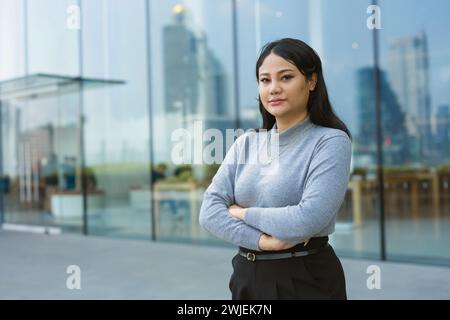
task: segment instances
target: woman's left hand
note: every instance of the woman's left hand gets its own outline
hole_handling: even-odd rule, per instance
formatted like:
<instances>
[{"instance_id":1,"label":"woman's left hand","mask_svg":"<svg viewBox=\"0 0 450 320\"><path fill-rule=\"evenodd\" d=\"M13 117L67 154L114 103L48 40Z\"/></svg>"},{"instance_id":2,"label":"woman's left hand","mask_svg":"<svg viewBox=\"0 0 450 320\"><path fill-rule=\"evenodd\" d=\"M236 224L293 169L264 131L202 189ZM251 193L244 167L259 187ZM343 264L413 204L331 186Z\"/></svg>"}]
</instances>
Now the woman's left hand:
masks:
<instances>
[{"instance_id":1,"label":"woman's left hand","mask_svg":"<svg viewBox=\"0 0 450 320\"><path fill-rule=\"evenodd\" d=\"M232 204L228 209L229 213L234 217L241 220L244 220L246 211L247 211L247 208L243 208L235 204Z\"/></svg>"}]
</instances>

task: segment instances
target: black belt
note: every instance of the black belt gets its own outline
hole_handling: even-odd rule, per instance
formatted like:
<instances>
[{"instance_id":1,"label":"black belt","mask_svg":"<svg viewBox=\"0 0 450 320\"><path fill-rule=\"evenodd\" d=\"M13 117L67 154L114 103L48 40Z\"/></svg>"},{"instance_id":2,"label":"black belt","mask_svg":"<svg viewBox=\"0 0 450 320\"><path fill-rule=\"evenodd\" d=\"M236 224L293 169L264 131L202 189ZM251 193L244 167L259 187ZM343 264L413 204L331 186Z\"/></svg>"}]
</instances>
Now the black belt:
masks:
<instances>
[{"instance_id":1,"label":"black belt","mask_svg":"<svg viewBox=\"0 0 450 320\"><path fill-rule=\"evenodd\" d=\"M244 252L244 251L240 249L238 254L244 257L248 260L254 262L252 261L261 260L269 260L284 259L291 258L308 256L308 255L317 253L323 249L324 248L328 247L329 246L328 242L324 247L320 248L316 248L308 250L282 253L271 253L267 254L261 253L262 254L251 252Z\"/></svg>"}]
</instances>

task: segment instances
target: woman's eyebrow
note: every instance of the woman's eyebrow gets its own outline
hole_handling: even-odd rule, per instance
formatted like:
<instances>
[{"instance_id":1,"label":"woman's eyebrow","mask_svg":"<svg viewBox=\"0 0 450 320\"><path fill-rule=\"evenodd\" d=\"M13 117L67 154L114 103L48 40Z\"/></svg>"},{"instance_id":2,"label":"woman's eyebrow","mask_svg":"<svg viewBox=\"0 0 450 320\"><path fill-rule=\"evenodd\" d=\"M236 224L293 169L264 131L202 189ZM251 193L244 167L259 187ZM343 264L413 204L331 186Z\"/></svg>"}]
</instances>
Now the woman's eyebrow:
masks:
<instances>
[{"instance_id":1,"label":"woman's eyebrow","mask_svg":"<svg viewBox=\"0 0 450 320\"><path fill-rule=\"evenodd\" d=\"M279 71L276 73L280 74L287 71L295 71L291 69L283 69ZM268 73L261 73L260 76L269 75L271 74Z\"/></svg>"}]
</instances>

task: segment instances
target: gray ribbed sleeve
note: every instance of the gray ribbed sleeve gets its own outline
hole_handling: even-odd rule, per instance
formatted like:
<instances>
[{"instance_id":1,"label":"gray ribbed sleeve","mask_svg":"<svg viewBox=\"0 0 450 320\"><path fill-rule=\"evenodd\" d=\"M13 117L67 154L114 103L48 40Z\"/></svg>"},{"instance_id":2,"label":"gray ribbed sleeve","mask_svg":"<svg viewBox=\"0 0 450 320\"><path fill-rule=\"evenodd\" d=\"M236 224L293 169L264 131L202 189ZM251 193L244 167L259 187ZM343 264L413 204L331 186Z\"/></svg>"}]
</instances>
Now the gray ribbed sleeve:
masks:
<instances>
[{"instance_id":1,"label":"gray ribbed sleeve","mask_svg":"<svg viewBox=\"0 0 450 320\"><path fill-rule=\"evenodd\" d=\"M225 158L214 177L212 182L204 193L203 200L200 211L199 222L202 227L209 232L226 241L233 243L238 246L241 246L255 250L259 250L258 243L262 232L248 225L244 222L231 216L228 211L228 207L235 203L234 190L234 182L237 165L239 143L243 140L244 136L240 136L233 144L228 151Z\"/></svg>"}]
</instances>

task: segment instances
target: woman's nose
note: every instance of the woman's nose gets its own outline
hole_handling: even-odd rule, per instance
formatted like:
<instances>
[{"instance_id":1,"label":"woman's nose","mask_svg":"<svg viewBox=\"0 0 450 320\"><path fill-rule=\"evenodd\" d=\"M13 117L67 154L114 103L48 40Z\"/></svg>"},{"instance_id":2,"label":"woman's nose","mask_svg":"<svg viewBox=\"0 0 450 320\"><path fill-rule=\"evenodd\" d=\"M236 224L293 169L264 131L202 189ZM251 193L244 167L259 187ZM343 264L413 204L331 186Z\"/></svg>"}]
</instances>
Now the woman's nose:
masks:
<instances>
[{"instance_id":1,"label":"woman's nose","mask_svg":"<svg viewBox=\"0 0 450 320\"><path fill-rule=\"evenodd\" d=\"M276 81L272 81L270 88L270 92L271 94L280 92L281 89L278 82Z\"/></svg>"}]
</instances>

